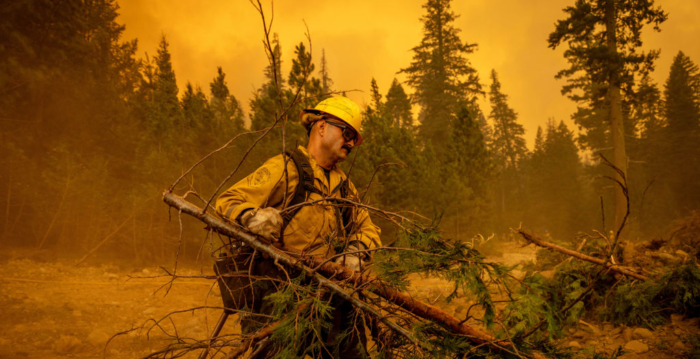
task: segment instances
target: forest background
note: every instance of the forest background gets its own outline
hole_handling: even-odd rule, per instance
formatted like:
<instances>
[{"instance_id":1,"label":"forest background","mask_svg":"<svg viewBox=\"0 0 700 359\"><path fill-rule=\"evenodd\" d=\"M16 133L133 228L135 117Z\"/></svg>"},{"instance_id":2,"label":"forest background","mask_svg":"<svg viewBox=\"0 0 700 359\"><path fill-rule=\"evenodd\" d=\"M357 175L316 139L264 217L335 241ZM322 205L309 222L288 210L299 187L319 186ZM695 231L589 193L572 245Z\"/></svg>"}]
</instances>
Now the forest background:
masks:
<instances>
[{"instance_id":1,"label":"forest background","mask_svg":"<svg viewBox=\"0 0 700 359\"><path fill-rule=\"evenodd\" d=\"M69 1L58 6L49 0L15 1L2 10L0 74L0 229L2 246L36 248L77 258L100 245L95 258L138 263L167 260L181 246L180 255L191 260L198 255L205 236L198 221L184 217L185 240L179 244L179 226L168 222L168 211L160 200L161 194L181 173L205 155L240 134L269 127L279 115L278 91L273 79L278 78L283 98L288 104L305 76L311 76L302 88L303 100L290 111L286 131L287 147L305 143L305 134L296 123L298 111L312 106L333 91L349 90L335 84L324 52L313 50L301 39L286 40L284 33L275 37L275 55L283 63L276 75L269 65L264 71L266 81L254 89L252 99L246 104L232 96L226 72L220 67L211 69L211 82L204 87L190 84L178 86L166 33L152 56L140 56L136 40L122 40L125 25L119 23L117 1ZM456 15L447 1L430 0L424 5L423 40L410 50L414 59L394 71L405 80L381 90L373 79L367 86L370 101L363 104L365 143L343 165L370 205L392 211L411 211L436 221L449 238L466 241L479 234L504 239L519 225L560 241L571 241L578 232L595 228L613 230L613 184L600 176L611 174L596 159L597 153L612 158L605 93L585 52L564 52L571 68L562 68L563 95L574 101L576 133L562 121L543 118L531 150L526 146L524 128L497 71L479 74L469 60L478 48L455 25ZM698 67L682 52L676 53L664 83L655 83L649 75L659 54L653 50L644 52L631 40L624 49L643 56L624 69L621 89L627 154L631 217L625 235L629 238L665 236L674 221L700 208L700 88ZM229 148L208 160L177 189L178 193L194 188L207 199L239 162L257 135L240 135ZM254 148L227 187L282 150L281 129L276 129ZM593 49L601 39L592 34L569 48ZM381 220L385 243L391 243L396 232ZM292 54L281 53L281 40L298 42ZM640 42L666 14L657 14L656 23L645 27ZM558 46L553 25L552 34L541 46Z\"/></svg>"}]
</instances>

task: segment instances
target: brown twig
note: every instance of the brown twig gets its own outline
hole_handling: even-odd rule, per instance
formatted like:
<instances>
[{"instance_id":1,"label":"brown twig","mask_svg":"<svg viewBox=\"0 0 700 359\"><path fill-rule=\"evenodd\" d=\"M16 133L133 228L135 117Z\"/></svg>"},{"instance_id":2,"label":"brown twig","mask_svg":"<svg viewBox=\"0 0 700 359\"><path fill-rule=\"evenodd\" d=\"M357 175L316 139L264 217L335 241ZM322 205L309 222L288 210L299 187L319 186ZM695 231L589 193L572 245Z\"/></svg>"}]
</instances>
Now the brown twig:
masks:
<instances>
[{"instance_id":1,"label":"brown twig","mask_svg":"<svg viewBox=\"0 0 700 359\"><path fill-rule=\"evenodd\" d=\"M65 201L66 195L69 189L70 182L70 178L67 178L65 188L60 201L48 228L45 233L40 243L38 245L36 249L41 250L53 227L59 215Z\"/></svg>"},{"instance_id":2,"label":"brown twig","mask_svg":"<svg viewBox=\"0 0 700 359\"><path fill-rule=\"evenodd\" d=\"M120 231L134 216L133 214L130 216L123 222L112 232L104 238L94 247L80 259L73 264L77 265L83 262L87 257L93 253L103 245L108 240L114 235Z\"/></svg>"},{"instance_id":3,"label":"brown twig","mask_svg":"<svg viewBox=\"0 0 700 359\"><path fill-rule=\"evenodd\" d=\"M386 167L394 165L399 166L403 168L407 168L406 164L400 162L398 163L390 162L386 162L377 166L363 192L363 194L360 200L363 201L365 196L367 194L375 176L380 169Z\"/></svg>"},{"instance_id":4,"label":"brown twig","mask_svg":"<svg viewBox=\"0 0 700 359\"><path fill-rule=\"evenodd\" d=\"M169 191L172 191L179 182L199 165L213 155L225 149L234 141L239 137L243 135L259 133L268 129L269 128L265 128L257 131L251 131L238 134L231 139L221 147L211 152L204 157L198 161L193 165L186 171L169 187Z\"/></svg>"},{"instance_id":5,"label":"brown twig","mask_svg":"<svg viewBox=\"0 0 700 359\"><path fill-rule=\"evenodd\" d=\"M394 212L390 212L344 198L327 197L319 199L305 202L290 206L280 212L282 216L285 213L300 207L311 205L330 206L338 206L338 203L326 203L318 204L322 202L330 202L329 199L333 202L346 203L347 205L359 208L364 208L375 213L382 214L384 218L390 221L400 227L406 228L398 222L393 217L399 218L402 222L407 222L419 228L422 228L409 218L400 215Z\"/></svg>"}]
</instances>

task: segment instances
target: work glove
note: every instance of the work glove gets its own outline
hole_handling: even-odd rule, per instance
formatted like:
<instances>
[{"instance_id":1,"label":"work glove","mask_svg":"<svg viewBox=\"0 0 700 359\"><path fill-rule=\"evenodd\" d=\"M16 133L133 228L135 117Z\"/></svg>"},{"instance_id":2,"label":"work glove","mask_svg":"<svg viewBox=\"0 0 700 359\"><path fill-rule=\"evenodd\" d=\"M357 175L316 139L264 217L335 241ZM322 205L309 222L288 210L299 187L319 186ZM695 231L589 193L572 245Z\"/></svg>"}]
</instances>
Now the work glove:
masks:
<instances>
[{"instance_id":1,"label":"work glove","mask_svg":"<svg viewBox=\"0 0 700 359\"><path fill-rule=\"evenodd\" d=\"M344 254L335 259L335 263L342 265L355 271L360 271L366 262L369 258L369 255L365 253L351 253L354 252L360 251L368 249L363 243L359 242L355 242L347 246L347 247L344 253L348 253L349 254Z\"/></svg>"},{"instance_id":2,"label":"work glove","mask_svg":"<svg viewBox=\"0 0 700 359\"><path fill-rule=\"evenodd\" d=\"M262 237L271 242L277 241L280 236L280 232L283 222L283 220L278 210L272 207L268 207L266 208L256 208L244 212L241 216L239 222L251 232Z\"/></svg>"}]
</instances>

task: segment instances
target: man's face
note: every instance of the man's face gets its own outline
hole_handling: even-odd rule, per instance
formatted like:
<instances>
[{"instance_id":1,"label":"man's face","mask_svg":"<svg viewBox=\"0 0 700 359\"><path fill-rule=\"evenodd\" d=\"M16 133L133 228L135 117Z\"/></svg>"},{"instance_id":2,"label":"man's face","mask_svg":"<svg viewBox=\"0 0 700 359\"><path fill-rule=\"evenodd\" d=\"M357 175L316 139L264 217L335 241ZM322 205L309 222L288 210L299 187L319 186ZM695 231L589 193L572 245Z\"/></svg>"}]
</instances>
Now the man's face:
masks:
<instances>
[{"instance_id":1,"label":"man's face","mask_svg":"<svg viewBox=\"0 0 700 359\"><path fill-rule=\"evenodd\" d=\"M357 135L355 131L348 125L339 119L329 116L328 116L321 121L325 121L325 127L324 146L329 153L332 160L336 163L344 161L353 149L356 141Z\"/></svg>"}]
</instances>

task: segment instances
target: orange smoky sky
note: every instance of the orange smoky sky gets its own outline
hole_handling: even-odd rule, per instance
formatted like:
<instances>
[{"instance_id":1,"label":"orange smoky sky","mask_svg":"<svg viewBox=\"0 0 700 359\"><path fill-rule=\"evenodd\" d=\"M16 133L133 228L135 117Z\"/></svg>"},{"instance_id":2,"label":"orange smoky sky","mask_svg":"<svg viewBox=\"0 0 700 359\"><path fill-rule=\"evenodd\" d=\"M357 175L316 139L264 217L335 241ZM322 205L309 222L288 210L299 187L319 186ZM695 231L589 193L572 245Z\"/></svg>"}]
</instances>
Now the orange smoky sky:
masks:
<instances>
[{"instance_id":1,"label":"orange smoky sky","mask_svg":"<svg viewBox=\"0 0 700 359\"><path fill-rule=\"evenodd\" d=\"M282 74L288 74L294 54L294 47L306 39L307 26L310 35L314 60L318 69L323 49L335 90L361 90L347 95L361 104L369 102L370 79L376 78L381 93L385 95L394 77L402 81L406 78L397 72L411 63L412 55L411 48L419 44L422 37L423 0L359 0L353 1L305 0L301 1L278 1L274 3L274 15L270 1L262 1L268 20L273 18L272 31L279 34L282 47ZM460 35L463 42L478 44L478 51L467 57L479 73L484 90L488 90L491 69L495 69L499 75L503 90L509 97L509 104L519 113L519 121L525 126L528 143L532 147L537 127L546 125L548 119L563 120L573 128L570 118L577 106L559 92L565 81L554 79L555 74L567 66L561 47L556 50L548 49L546 40L556 21L565 17L563 8L574 4L574 0L454 0L451 8L458 16L453 25L462 30ZM126 25L124 40L138 38L140 56L155 54L161 35L165 35L170 44L173 66L181 90L188 81L209 93L209 84L215 75L217 66L222 66L231 92L242 104L246 113L253 91L264 83L263 70L268 64L263 48L263 26L260 16L247 0L215 0L203 1L181 0L120 0L120 22ZM670 15L658 34L648 25L643 32L644 49L662 49L652 78L663 88L673 57L681 50L696 63L700 63L700 0L657 0L656 5L661 7ZM482 99L482 108L488 116L490 109L487 99Z\"/></svg>"}]
</instances>

